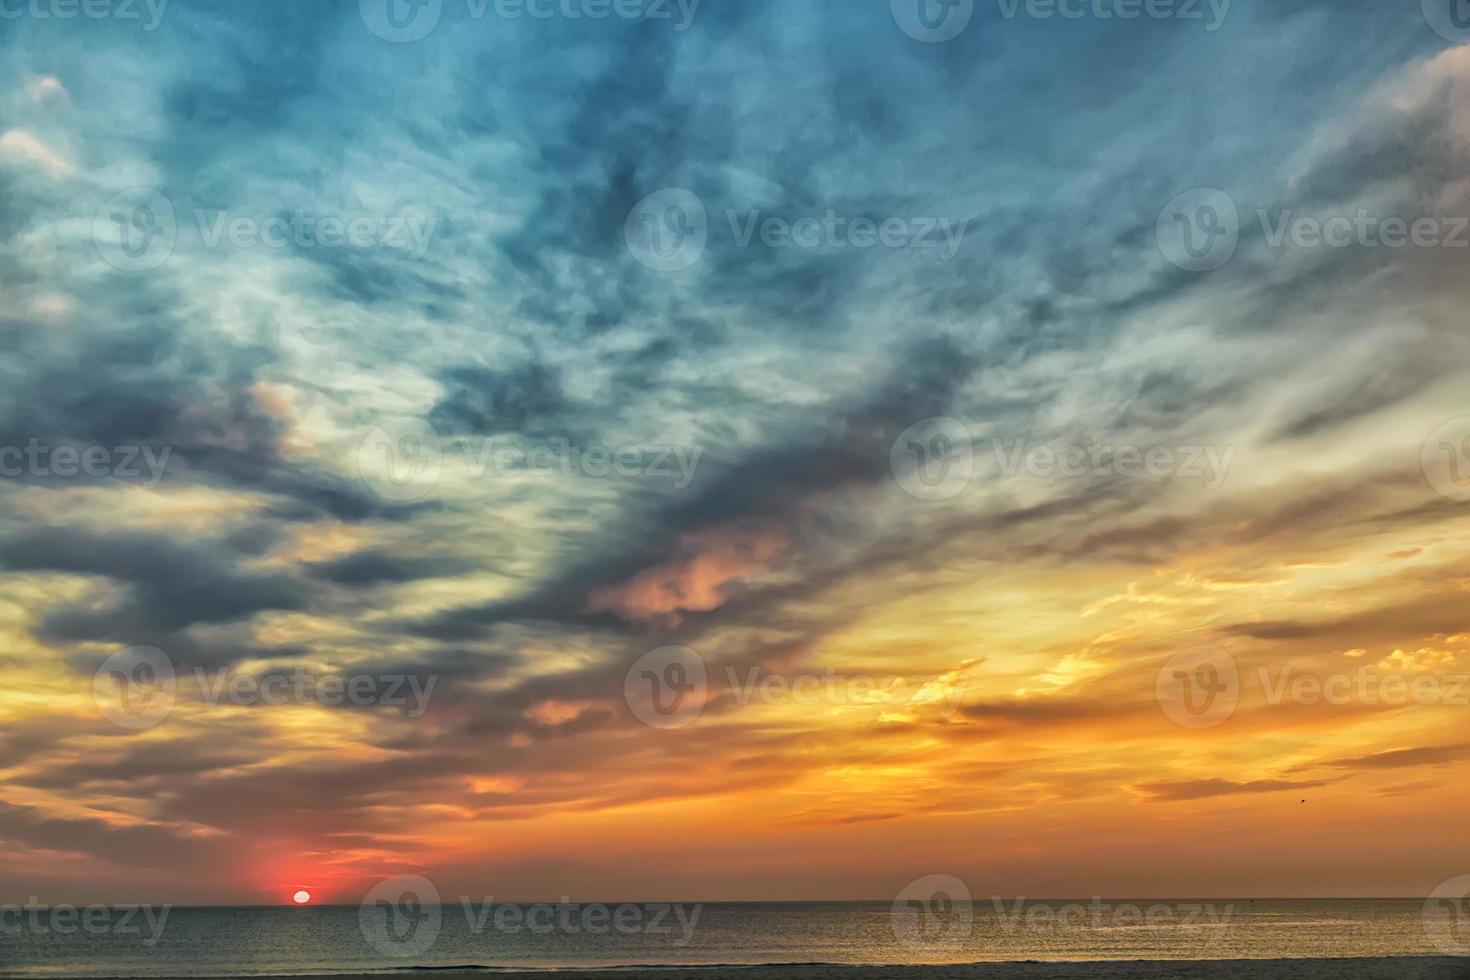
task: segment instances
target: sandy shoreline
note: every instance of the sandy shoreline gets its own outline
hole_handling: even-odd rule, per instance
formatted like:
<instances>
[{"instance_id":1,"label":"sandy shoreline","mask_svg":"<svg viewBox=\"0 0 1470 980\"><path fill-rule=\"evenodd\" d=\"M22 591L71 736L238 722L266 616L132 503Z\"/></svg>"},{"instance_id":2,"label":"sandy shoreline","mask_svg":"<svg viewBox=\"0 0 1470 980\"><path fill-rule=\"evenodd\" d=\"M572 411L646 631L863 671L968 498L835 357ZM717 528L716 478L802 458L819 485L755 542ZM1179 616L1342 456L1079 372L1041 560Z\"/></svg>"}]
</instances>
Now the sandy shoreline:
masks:
<instances>
[{"instance_id":1,"label":"sandy shoreline","mask_svg":"<svg viewBox=\"0 0 1470 980\"><path fill-rule=\"evenodd\" d=\"M380 980L385 976L416 976L447 980L482 980L489 975L501 980L668 980L1470 980L1470 958L1392 958L1176 961L1123 961L1072 963L1005 963L940 966L864 967L826 965L597 970L506 972L500 970L467 972L424 970L395 974L342 975L335 980ZM251 980L295 980L299 978L256 978Z\"/></svg>"}]
</instances>

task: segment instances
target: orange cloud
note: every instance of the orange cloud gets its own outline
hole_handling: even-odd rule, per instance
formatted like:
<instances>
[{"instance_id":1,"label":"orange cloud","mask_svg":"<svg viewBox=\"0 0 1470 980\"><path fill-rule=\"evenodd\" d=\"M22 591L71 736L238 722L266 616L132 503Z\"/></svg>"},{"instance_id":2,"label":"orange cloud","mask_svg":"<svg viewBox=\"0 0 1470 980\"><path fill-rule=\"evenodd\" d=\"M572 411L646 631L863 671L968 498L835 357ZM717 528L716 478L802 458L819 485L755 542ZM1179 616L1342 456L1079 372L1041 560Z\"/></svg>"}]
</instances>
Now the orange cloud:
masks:
<instances>
[{"instance_id":1,"label":"orange cloud","mask_svg":"<svg viewBox=\"0 0 1470 980\"><path fill-rule=\"evenodd\" d=\"M788 548L788 541L774 531L744 537L717 532L687 536L682 542L686 555L642 572L624 584L595 590L589 597L588 608L594 612L611 611L628 620L644 622L665 617L678 621L680 612L707 612L721 607L728 600L727 587L764 570Z\"/></svg>"}]
</instances>

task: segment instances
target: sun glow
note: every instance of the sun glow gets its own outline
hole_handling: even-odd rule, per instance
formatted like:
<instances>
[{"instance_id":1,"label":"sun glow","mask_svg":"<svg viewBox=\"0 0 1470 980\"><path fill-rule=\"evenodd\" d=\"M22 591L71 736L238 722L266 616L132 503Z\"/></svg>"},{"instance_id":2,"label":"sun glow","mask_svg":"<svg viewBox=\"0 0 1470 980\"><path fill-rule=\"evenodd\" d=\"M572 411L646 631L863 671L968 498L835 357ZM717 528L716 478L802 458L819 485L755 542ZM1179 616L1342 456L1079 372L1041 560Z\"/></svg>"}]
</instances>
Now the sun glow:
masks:
<instances>
[{"instance_id":1,"label":"sun glow","mask_svg":"<svg viewBox=\"0 0 1470 980\"><path fill-rule=\"evenodd\" d=\"M309 892L305 890L298 890L293 896L293 901L298 905L303 905L308 904L311 900L311 896Z\"/></svg>"}]
</instances>

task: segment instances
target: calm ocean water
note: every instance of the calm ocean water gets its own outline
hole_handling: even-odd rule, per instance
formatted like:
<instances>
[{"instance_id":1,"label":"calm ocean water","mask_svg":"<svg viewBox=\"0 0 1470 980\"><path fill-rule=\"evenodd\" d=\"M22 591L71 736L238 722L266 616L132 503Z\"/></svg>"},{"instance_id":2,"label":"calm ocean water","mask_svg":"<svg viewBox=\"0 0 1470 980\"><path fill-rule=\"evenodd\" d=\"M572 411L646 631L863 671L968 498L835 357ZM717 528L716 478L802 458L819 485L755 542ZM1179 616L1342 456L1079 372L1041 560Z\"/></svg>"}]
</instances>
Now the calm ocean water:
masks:
<instances>
[{"instance_id":1,"label":"calm ocean water","mask_svg":"<svg viewBox=\"0 0 1470 980\"><path fill-rule=\"evenodd\" d=\"M1440 954L1423 922L1423 901L1049 901L979 900L937 908L896 908L888 903L757 903L688 905L659 913L662 906L486 906L475 902L362 912L358 907L172 909L161 923L136 914L124 927L121 913L65 935L44 920L0 928L0 977L97 977L302 975L460 967L509 968L787 963L922 963L1033 960L1288 958Z\"/></svg>"}]
</instances>

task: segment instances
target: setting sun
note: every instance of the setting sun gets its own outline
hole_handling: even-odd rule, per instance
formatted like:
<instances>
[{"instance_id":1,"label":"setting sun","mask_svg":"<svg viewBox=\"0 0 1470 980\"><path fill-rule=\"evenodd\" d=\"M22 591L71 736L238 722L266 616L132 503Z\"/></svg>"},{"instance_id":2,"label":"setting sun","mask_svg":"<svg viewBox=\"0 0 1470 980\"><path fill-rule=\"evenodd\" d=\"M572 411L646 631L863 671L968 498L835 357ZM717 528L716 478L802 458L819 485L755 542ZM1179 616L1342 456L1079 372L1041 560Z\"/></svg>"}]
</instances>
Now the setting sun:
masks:
<instances>
[{"instance_id":1,"label":"setting sun","mask_svg":"<svg viewBox=\"0 0 1470 980\"><path fill-rule=\"evenodd\" d=\"M293 896L293 900L296 904L301 905L308 904L311 900L311 896L309 892L305 890L298 890Z\"/></svg>"}]
</instances>

